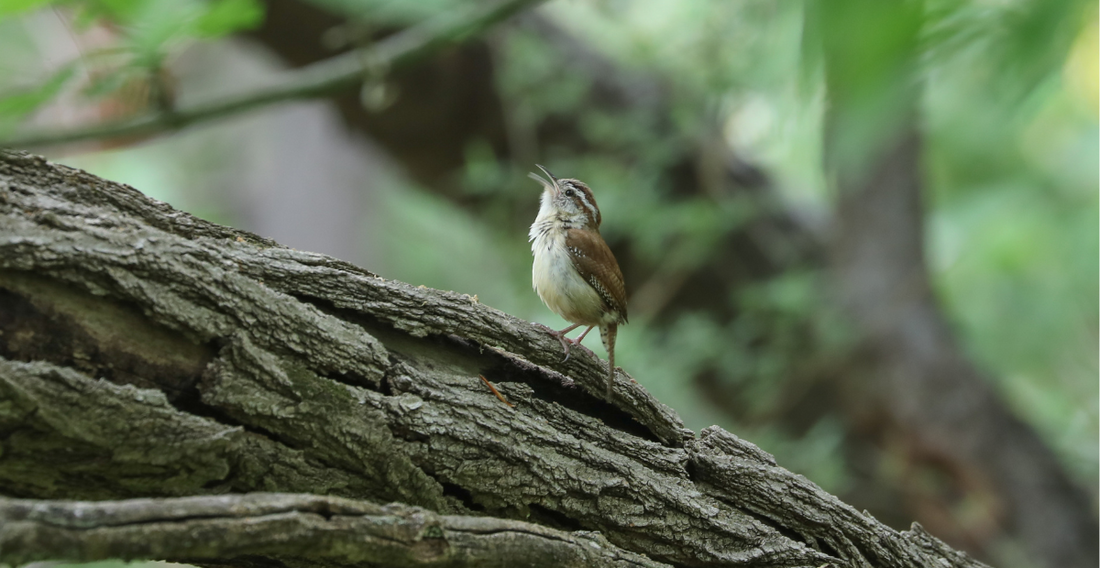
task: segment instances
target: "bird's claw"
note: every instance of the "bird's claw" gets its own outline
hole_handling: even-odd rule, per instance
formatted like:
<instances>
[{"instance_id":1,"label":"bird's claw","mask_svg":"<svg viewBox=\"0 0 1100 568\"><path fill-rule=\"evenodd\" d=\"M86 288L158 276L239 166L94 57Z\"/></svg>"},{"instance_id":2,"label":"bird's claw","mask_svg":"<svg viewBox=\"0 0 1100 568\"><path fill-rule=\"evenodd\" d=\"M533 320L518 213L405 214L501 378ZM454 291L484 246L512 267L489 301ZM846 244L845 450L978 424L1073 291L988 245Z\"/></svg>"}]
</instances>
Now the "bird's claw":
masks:
<instances>
[{"instance_id":1,"label":"bird's claw","mask_svg":"<svg viewBox=\"0 0 1100 568\"><path fill-rule=\"evenodd\" d=\"M579 340L566 337L562 334L555 332L551 332L559 341L562 345L566 356L562 359L562 364L568 361L571 355L571 347L579 347L587 351L592 352L586 348L588 347L583 346Z\"/></svg>"},{"instance_id":2,"label":"bird's claw","mask_svg":"<svg viewBox=\"0 0 1100 568\"><path fill-rule=\"evenodd\" d=\"M563 333L551 330L551 335L558 339L561 344L565 353L565 357L563 358L562 363L568 361L570 354L570 346L571 340L565 337Z\"/></svg>"}]
</instances>

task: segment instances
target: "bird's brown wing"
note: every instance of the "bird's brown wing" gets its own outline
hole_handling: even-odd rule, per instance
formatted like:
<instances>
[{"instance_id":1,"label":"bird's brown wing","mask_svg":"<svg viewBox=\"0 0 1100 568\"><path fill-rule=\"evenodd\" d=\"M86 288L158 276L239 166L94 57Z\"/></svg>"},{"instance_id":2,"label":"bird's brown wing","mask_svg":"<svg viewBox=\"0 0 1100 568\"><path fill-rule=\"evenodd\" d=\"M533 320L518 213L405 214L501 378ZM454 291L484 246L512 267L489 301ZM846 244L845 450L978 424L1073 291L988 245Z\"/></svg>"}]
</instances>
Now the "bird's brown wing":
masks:
<instances>
[{"instance_id":1,"label":"bird's brown wing","mask_svg":"<svg viewBox=\"0 0 1100 568\"><path fill-rule=\"evenodd\" d=\"M598 232L584 229L569 229L566 233L566 246L570 251L573 264L583 279L595 289L609 309L619 313L621 322L627 322L626 293L624 279L613 253Z\"/></svg>"}]
</instances>

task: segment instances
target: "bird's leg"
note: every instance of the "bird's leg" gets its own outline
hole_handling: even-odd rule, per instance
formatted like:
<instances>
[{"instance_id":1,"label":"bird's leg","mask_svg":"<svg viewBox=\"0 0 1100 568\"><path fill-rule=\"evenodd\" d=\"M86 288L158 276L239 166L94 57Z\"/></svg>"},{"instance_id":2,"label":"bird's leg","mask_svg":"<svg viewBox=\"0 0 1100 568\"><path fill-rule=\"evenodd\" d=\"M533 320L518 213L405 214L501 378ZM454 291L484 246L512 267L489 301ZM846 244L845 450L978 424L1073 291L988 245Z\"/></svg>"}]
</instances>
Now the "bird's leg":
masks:
<instances>
[{"instance_id":1,"label":"bird's leg","mask_svg":"<svg viewBox=\"0 0 1100 568\"><path fill-rule=\"evenodd\" d=\"M576 345L579 344L579 340L575 340L565 337L566 334L581 326L583 324L574 324L559 331L555 331L551 330L550 334L558 339L561 343L565 352L565 357L562 362L566 362L568 360L570 353L570 344ZM591 327L581 335L582 339Z\"/></svg>"},{"instance_id":2,"label":"bird's leg","mask_svg":"<svg viewBox=\"0 0 1100 568\"><path fill-rule=\"evenodd\" d=\"M584 338L595 326L589 326L578 338L574 340L570 340L575 345L580 345Z\"/></svg>"},{"instance_id":3,"label":"bird's leg","mask_svg":"<svg viewBox=\"0 0 1100 568\"><path fill-rule=\"evenodd\" d=\"M566 341L574 346L578 346L587 351L589 350L580 344L584 338L595 326L588 326L586 330L576 339L572 339L566 338ZM562 363L567 361L569 357L569 349L570 348L566 347L566 356Z\"/></svg>"}]
</instances>

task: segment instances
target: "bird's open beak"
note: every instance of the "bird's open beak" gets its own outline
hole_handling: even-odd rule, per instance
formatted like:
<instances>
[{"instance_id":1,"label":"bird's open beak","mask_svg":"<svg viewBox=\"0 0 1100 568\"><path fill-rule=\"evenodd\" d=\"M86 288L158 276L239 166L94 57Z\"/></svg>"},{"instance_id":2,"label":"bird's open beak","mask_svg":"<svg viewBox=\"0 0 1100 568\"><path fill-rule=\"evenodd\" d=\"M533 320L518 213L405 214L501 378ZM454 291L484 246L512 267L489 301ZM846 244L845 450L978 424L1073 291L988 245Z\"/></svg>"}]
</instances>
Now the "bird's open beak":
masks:
<instances>
[{"instance_id":1,"label":"bird's open beak","mask_svg":"<svg viewBox=\"0 0 1100 568\"><path fill-rule=\"evenodd\" d=\"M528 173L530 178L540 182L546 188L550 189L552 193L556 195L559 190L558 183L558 179L543 166L536 164L536 166L548 177L544 178L535 172Z\"/></svg>"},{"instance_id":2,"label":"bird's open beak","mask_svg":"<svg viewBox=\"0 0 1100 568\"><path fill-rule=\"evenodd\" d=\"M549 178L549 179L554 181L555 185L558 180L558 178L551 173L544 167L538 164L535 165Z\"/></svg>"}]
</instances>

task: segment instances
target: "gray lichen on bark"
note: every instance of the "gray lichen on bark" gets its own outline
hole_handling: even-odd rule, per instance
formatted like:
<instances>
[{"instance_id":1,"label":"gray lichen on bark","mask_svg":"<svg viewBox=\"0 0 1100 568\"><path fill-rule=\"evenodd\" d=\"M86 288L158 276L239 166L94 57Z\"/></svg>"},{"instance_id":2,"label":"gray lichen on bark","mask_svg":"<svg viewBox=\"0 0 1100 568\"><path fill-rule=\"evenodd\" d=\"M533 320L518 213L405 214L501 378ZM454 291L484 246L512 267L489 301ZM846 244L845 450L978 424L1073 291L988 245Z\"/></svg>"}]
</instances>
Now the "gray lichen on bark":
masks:
<instances>
[{"instance_id":1,"label":"gray lichen on bark","mask_svg":"<svg viewBox=\"0 0 1100 568\"><path fill-rule=\"evenodd\" d=\"M613 553L588 565L621 565L624 558L641 558L678 566L979 566L918 529L897 532L850 508L806 480L779 467L767 453L721 429L707 429L697 440L674 413L621 373L613 400L604 399L605 362L580 352L560 364L560 345L541 328L479 303L469 296L390 281L333 258L288 249L260 237L202 221L122 186L24 154L0 152L0 489L7 496L33 500L159 498L265 491L307 493L354 499L361 503L394 501L471 522L540 524L555 539L592 539L596 530ZM334 561L304 551L260 547L249 552L279 560ZM503 405L480 383L479 373L492 381L516 407ZM310 517L308 530L328 531L323 518ZM0 542L15 535L7 522L0 529ZM27 505L4 500L5 514ZM65 538L97 539L92 529ZM244 522L226 517L226 532ZM366 556L346 562L372 565Z\"/></svg>"}]
</instances>

